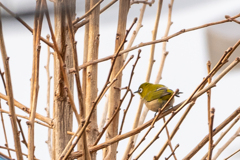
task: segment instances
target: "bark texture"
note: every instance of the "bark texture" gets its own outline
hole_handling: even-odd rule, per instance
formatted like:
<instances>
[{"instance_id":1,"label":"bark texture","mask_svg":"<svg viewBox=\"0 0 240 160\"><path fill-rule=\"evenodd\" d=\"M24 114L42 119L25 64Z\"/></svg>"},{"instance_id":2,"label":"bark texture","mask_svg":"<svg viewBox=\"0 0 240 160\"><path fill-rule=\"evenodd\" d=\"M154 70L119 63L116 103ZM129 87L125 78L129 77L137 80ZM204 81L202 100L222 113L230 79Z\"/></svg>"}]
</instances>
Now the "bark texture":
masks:
<instances>
[{"instance_id":1,"label":"bark texture","mask_svg":"<svg viewBox=\"0 0 240 160\"><path fill-rule=\"evenodd\" d=\"M71 108L70 104L68 100L67 93L68 92L65 88L62 73L60 69L60 65L58 57L56 53L54 53L54 107L53 112L54 120L53 139L52 137L53 143L52 145L53 149L53 159L58 159L61 154L71 137L71 136L67 134L67 131L72 131L73 112ZM69 40L69 36L66 23L66 15L64 7L64 4L62 0L56 0L54 4L55 24L55 35L58 48L60 52L62 58L67 68L73 68L73 52L70 46L71 41ZM70 7L71 14L71 18L74 19L75 15L75 0L68 0L68 4ZM73 92L73 75L69 74L68 79L70 87L70 92L74 93Z\"/></svg>"}]
</instances>

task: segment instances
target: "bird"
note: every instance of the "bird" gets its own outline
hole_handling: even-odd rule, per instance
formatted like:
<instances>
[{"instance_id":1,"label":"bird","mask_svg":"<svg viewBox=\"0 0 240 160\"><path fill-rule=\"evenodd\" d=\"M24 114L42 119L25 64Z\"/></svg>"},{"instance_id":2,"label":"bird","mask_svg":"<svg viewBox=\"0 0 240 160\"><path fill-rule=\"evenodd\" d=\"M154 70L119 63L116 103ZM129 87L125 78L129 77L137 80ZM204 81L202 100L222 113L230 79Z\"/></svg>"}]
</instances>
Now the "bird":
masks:
<instances>
[{"instance_id":1,"label":"bird","mask_svg":"<svg viewBox=\"0 0 240 160\"><path fill-rule=\"evenodd\" d=\"M161 109L170 98L174 92L172 90L161 84L154 84L146 82L141 84L136 92L133 93L138 93L143 100L143 101L148 109L157 113L160 107ZM174 99L174 97L167 106L164 111L165 111L170 108L173 107ZM174 96L179 97L179 94L183 93L181 92L180 92Z\"/></svg>"}]
</instances>

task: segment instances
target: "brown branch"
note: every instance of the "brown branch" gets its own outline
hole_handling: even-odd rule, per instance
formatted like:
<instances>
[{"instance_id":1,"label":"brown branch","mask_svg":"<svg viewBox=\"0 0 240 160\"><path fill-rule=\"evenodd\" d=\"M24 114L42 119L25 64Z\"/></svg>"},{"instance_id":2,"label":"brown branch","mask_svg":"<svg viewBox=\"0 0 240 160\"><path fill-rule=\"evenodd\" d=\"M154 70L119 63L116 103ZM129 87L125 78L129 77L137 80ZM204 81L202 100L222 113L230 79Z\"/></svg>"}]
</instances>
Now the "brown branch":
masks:
<instances>
[{"instance_id":1,"label":"brown branch","mask_svg":"<svg viewBox=\"0 0 240 160\"><path fill-rule=\"evenodd\" d=\"M52 119L46 117L41 115L41 114L36 113L36 118L46 123L51 126L53 125L52 123ZM30 109L22 104L15 100L14 101L14 106L18 107L20 109L25 112L29 114L31 114L31 113ZM8 96L4 95L1 93L0 94L0 98L1 98L7 101L8 100Z\"/></svg>"},{"instance_id":2,"label":"brown branch","mask_svg":"<svg viewBox=\"0 0 240 160\"><path fill-rule=\"evenodd\" d=\"M0 11L0 47L2 58L2 60L5 72L6 88L8 96L8 104L10 112L10 119L12 124L12 128L14 143L16 151L16 156L18 160L22 160L23 159L22 155L22 151L21 147L20 140L18 133L17 121L14 104L13 90L12 87L11 77L9 65L9 58L6 51L4 40L2 28L1 12L1 8Z\"/></svg>"},{"instance_id":3,"label":"brown branch","mask_svg":"<svg viewBox=\"0 0 240 160\"><path fill-rule=\"evenodd\" d=\"M133 98L135 95L131 92L130 91L131 95L127 108L123 110L123 115L124 113L122 120L119 131L119 135L121 135L123 127L125 120L125 118L127 114L127 112L129 108Z\"/></svg>"},{"instance_id":4,"label":"brown branch","mask_svg":"<svg viewBox=\"0 0 240 160\"><path fill-rule=\"evenodd\" d=\"M33 33L33 29L24 21L18 16L10 10L0 2L0 6L13 17L15 18L23 25L32 33ZM53 44L49 42L49 41L42 37L40 37L40 41L41 40L45 43L52 48L53 48Z\"/></svg>"},{"instance_id":5,"label":"brown branch","mask_svg":"<svg viewBox=\"0 0 240 160\"><path fill-rule=\"evenodd\" d=\"M168 53L166 49L167 41L164 41L162 45L162 54L159 68L158 73L156 77L155 84L158 84L162 77L162 73L166 58L169 52ZM169 33L170 29L170 28L173 23L171 20L172 16L172 12L173 4L174 0L171 0L171 2L168 6L169 10L168 8L168 17L167 26L165 32L164 37L167 37Z\"/></svg>"},{"instance_id":6,"label":"brown branch","mask_svg":"<svg viewBox=\"0 0 240 160\"><path fill-rule=\"evenodd\" d=\"M17 122L20 130L21 136L22 134L22 139L24 140L20 141L24 144L26 144L24 145L28 148L27 142L25 138L24 133L22 129L21 123L21 119L18 119L17 117Z\"/></svg>"},{"instance_id":7,"label":"brown branch","mask_svg":"<svg viewBox=\"0 0 240 160\"><path fill-rule=\"evenodd\" d=\"M50 58L51 52L50 53L50 48L48 45L47 50L48 53L47 58L47 63L45 67L44 68L46 69L47 77L47 102L46 106L47 105L45 109L46 110L47 118L50 118L50 86L51 82L50 84L52 77L50 75L49 66L50 62ZM44 142L47 144L50 157L51 159L52 157L52 153L51 138L51 130L52 129L48 128L48 137L47 141ZM46 35L48 36L46 37L48 42L49 42L50 35Z\"/></svg>"},{"instance_id":8,"label":"brown branch","mask_svg":"<svg viewBox=\"0 0 240 160\"><path fill-rule=\"evenodd\" d=\"M2 80L3 84L6 94L7 94L6 84L4 78L4 72L1 71L1 69L0 69L0 73Z\"/></svg>"},{"instance_id":9,"label":"brown branch","mask_svg":"<svg viewBox=\"0 0 240 160\"><path fill-rule=\"evenodd\" d=\"M212 135L213 121L213 116L211 116L211 89L207 91L207 96L208 100L207 105L208 117L209 133L209 140L208 155L208 160L211 160L213 145ZM209 74L211 71L211 63L209 60L207 64L207 70ZM212 83L211 82L211 76L208 80L208 84ZM213 112L212 114L214 114Z\"/></svg>"},{"instance_id":10,"label":"brown branch","mask_svg":"<svg viewBox=\"0 0 240 160\"><path fill-rule=\"evenodd\" d=\"M150 2L143 0L132 0L131 3L131 5L136 4L140 4L141 3L146 4L150 6L152 6L153 3L154 5L155 0L153 0Z\"/></svg>"},{"instance_id":11,"label":"brown branch","mask_svg":"<svg viewBox=\"0 0 240 160\"><path fill-rule=\"evenodd\" d=\"M116 52L115 54L114 52L114 57L111 65L107 79L105 84L99 95L93 103L91 110L84 124L80 130L80 127L78 127L78 129L75 134L71 139L68 144L65 148L64 151L67 147L68 149L67 153L63 156L62 156L59 158L65 159L69 156L71 152L81 137L87 126L90 122L89 121L94 110L94 109L100 100L103 95L106 88L110 83L109 81L115 61L118 56L121 49L126 41L126 39L130 31L135 23L136 23L137 19L134 19L134 21L130 27L129 30L127 30L124 38L121 44ZM73 139L77 134L78 136L76 138L75 142L74 142L69 149L68 146L72 143ZM114 81L117 79L113 80Z\"/></svg>"},{"instance_id":12,"label":"brown branch","mask_svg":"<svg viewBox=\"0 0 240 160\"><path fill-rule=\"evenodd\" d=\"M1 99L0 101L0 113L2 125L5 139L5 146L8 147L8 142L7 138L5 125L3 115L1 109L2 109L1 104ZM11 154L9 149L8 151L7 149L9 157L11 158Z\"/></svg>"},{"instance_id":13,"label":"brown branch","mask_svg":"<svg viewBox=\"0 0 240 160\"><path fill-rule=\"evenodd\" d=\"M79 18L78 16L72 23L72 25L74 25L83 19L91 14L94 9L100 5L103 1L104 0L99 0L95 5L82 16Z\"/></svg>"},{"instance_id":14,"label":"brown branch","mask_svg":"<svg viewBox=\"0 0 240 160\"><path fill-rule=\"evenodd\" d=\"M210 114L209 129L209 147L208 156L208 160L211 160L213 147L213 122L215 109L213 108L212 107Z\"/></svg>"},{"instance_id":15,"label":"brown branch","mask_svg":"<svg viewBox=\"0 0 240 160\"><path fill-rule=\"evenodd\" d=\"M33 159L34 157L34 152L35 148L34 143L34 122L36 115L37 101L38 97L39 85L39 74L40 54L40 48L41 50L40 41L42 27L43 17L43 6L42 1L38 0L40 1L36 1L36 5L34 21L33 38L33 65L32 69L31 86L31 90L30 105L31 113L29 117L29 121L27 122L28 126L28 159Z\"/></svg>"}]
</instances>

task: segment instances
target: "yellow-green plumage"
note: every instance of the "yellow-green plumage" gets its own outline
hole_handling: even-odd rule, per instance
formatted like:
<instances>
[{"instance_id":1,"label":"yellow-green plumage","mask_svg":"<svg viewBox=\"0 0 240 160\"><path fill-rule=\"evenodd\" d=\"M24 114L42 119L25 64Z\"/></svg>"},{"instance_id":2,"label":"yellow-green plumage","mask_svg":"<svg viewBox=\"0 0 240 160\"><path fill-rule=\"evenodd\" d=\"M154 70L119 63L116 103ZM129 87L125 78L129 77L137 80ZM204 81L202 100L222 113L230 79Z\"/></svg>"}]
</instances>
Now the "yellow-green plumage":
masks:
<instances>
[{"instance_id":1,"label":"yellow-green plumage","mask_svg":"<svg viewBox=\"0 0 240 160\"><path fill-rule=\"evenodd\" d=\"M148 83L147 82L140 85L138 91L137 91L143 100L148 109L152 110L153 111L157 112L160 107L161 109L164 105L172 95L173 93L173 91L165 86L160 84L156 84ZM170 107L172 107L174 102L174 99L172 99L168 106L165 108L167 109Z\"/></svg>"}]
</instances>

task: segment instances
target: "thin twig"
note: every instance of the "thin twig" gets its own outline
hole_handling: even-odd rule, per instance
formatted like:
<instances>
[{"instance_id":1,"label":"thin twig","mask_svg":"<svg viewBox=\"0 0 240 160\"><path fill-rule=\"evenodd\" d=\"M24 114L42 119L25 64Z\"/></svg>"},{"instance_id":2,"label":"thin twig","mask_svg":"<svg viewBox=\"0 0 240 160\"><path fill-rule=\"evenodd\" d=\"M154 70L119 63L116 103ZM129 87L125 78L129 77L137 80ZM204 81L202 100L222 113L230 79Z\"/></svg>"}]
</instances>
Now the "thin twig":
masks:
<instances>
[{"instance_id":1,"label":"thin twig","mask_svg":"<svg viewBox=\"0 0 240 160\"><path fill-rule=\"evenodd\" d=\"M18 160L22 160L23 159L22 155L22 151L21 147L20 140L18 133L17 121L14 104L14 100L13 93L11 76L10 72L9 63L9 58L6 51L4 40L2 27L1 12L1 7L0 10L0 47L2 58L2 60L5 72L6 87L8 98L8 104L10 112L10 118L12 126L12 130L13 134L14 143L16 151L16 156Z\"/></svg>"},{"instance_id":2,"label":"thin twig","mask_svg":"<svg viewBox=\"0 0 240 160\"><path fill-rule=\"evenodd\" d=\"M83 19L91 14L91 12L103 2L103 0L99 0L95 5L82 16L79 18L78 16L72 23L72 25L74 25Z\"/></svg>"},{"instance_id":3,"label":"thin twig","mask_svg":"<svg viewBox=\"0 0 240 160\"><path fill-rule=\"evenodd\" d=\"M45 109L46 111L47 117L50 118L50 86L51 82L50 84L52 77L50 75L49 65L50 63L50 57L51 53L50 51L50 47L48 46L47 50L48 54L47 59L47 63L45 67L47 75L47 102L46 106L47 105ZM49 127L48 132L48 137L47 141L45 141L48 146L48 149L49 153L51 159L52 157L52 153L51 138L51 130ZM47 41L49 41L50 35L47 35Z\"/></svg>"},{"instance_id":4,"label":"thin twig","mask_svg":"<svg viewBox=\"0 0 240 160\"><path fill-rule=\"evenodd\" d=\"M124 111L123 109L123 115L124 113L122 120L119 131L119 135L121 135L123 127L127 113L127 112L129 108L133 98L135 96L131 91L131 96L127 107Z\"/></svg>"},{"instance_id":5,"label":"thin twig","mask_svg":"<svg viewBox=\"0 0 240 160\"><path fill-rule=\"evenodd\" d=\"M28 129L28 159L30 160L34 158L34 152L35 148L34 143L34 135L35 137L34 130L34 122L36 115L37 103L39 87L39 74L40 54L40 48L41 50L40 41L42 27L43 17L43 6L42 1L36 1L36 5L34 21L33 38L33 58L31 82L31 86L30 105L31 113L29 117L29 121L27 121Z\"/></svg>"},{"instance_id":6,"label":"thin twig","mask_svg":"<svg viewBox=\"0 0 240 160\"><path fill-rule=\"evenodd\" d=\"M213 108L212 107L210 114L209 129L209 149L208 156L208 160L211 160L213 147L213 122L215 109Z\"/></svg>"},{"instance_id":7,"label":"thin twig","mask_svg":"<svg viewBox=\"0 0 240 160\"><path fill-rule=\"evenodd\" d=\"M44 123L40 122L36 120L34 122L41 125L52 129L54 127L52 125L48 125ZM16 115L16 116L24 119L29 120L29 116L25 116L17 114ZM6 113L6 114L10 115L10 112L7 111L0 108L0 110L2 113Z\"/></svg>"},{"instance_id":8,"label":"thin twig","mask_svg":"<svg viewBox=\"0 0 240 160\"><path fill-rule=\"evenodd\" d=\"M240 151L240 149L239 149L232 154L224 159L225 160L227 160L233 156Z\"/></svg>"},{"instance_id":9,"label":"thin twig","mask_svg":"<svg viewBox=\"0 0 240 160\"><path fill-rule=\"evenodd\" d=\"M51 126L53 125L52 123L52 119L46 117L40 114L36 113L36 118L46 123ZM14 101L14 106L18 107L20 109L25 112L29 114L31 114L31 113L30 109L22 104L15 100ZM0 93L0 98L1 98L7 101L8 100L8 96L4 95L5 94Z\"/></svg>"},{"instance_id":10,"label":"thin twig","mask_svg":"<svg viewBox=\"0 0 240 160\"><path fill-rule=\"evenodd\" d=\"M20 141L24 144L26 144L24 145L28 148L27 142L25 138L24 133L22 129L21 123L21 119L18 119L17 117L17 122L20 130L21 136L22 134L22 139L24 140Z\"/></svg>"},{"instance_id":11,"label":"thin twig","mask_svg":"<svg viewBox=\"0 0 240 160\"><path fill-rule=\"evenodd\" d=\"M2 125L5 139L5 146L8 147L8 143L6 131L5 126L3 115L1 109L2 109L1 104L1 98L0 100L0 113ZM11 158L11 154L9 149L8 151L7 149L9 157Z\"/></svg>"},{"instance_id":12,"label":"thin twig","mask_svg":"<svg viewBox=\"0 0 240 160\"><path fill-rule=\"evenodd\" d=\"M158 73L155 80L155 84L158 84L162 77L162 73L166 58L169 52L168 53L166 49L167 41L164 41L162 45L162 54L159 68ZM171 21L172 15L172 11L174 0L171 0L171 2L168 6L169 10L168 8L168 19L166 28L165 32L164 37L167 37L169 33L171 25L173 24L172 19Z\"/></svg>"}]
</instances>

